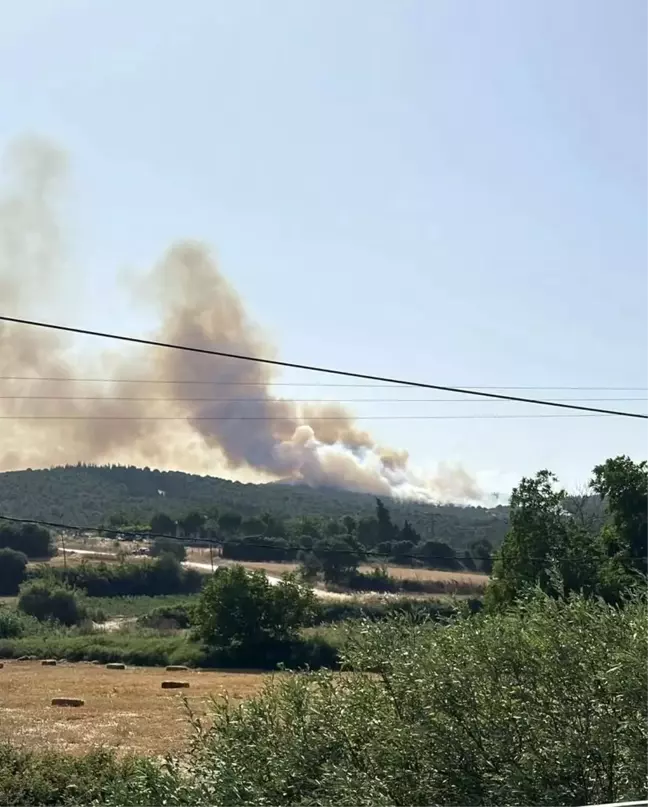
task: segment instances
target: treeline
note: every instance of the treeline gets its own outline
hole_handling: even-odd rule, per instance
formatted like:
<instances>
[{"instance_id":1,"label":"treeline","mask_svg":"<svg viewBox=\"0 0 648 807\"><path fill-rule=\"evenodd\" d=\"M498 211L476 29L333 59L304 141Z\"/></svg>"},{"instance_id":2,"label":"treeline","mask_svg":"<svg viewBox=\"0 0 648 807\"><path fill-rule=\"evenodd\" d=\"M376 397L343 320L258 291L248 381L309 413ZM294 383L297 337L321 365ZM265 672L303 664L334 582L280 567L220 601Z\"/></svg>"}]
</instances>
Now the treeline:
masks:
<instances>
[{"instance_id":1,"label":"treeline","mask_svg":"<svg viewBox=\"0 0 648 807\"><path fill-rule=\"evenodd\" d=\"M42 578L85 592L89 597L148 596L197 593L201 588L205 577L196 570L183 568L176 558L169 554L165 554L154 560L131 563L107 563L85 562L65 568L57 567L39 567L32 574L33 579Z\"/></svg>"},{"instance_id":2,"label":"treeline","mask_svg":"<svg viewBox=\"0 0 648 807\"><path fill-rule=\"evenodd\" d=\"M55 552L55 547L50 533L47 529L31 524L24 524L16 525L5 522L0 522L0 549L9 549L23 553L30 559L43 559L52 556Z\"/></svg>"},{"instance_id":3,"label":"treeline","mask_svg":"<svg viewBox=\"0 0 648 807\"><path fill-rule=\"evenodd\" d=\"M164 472L146 468L78 464L74 466L0 473L0 511L21 517L63 522L80 526L147 525L156 512L163 510L174 520L180 520L191 510L206 514L216 505L221 514L239 513L243 520L258 518L268 511L284 521L304 516L312 516L324 520L341 518L348 514L358 519L373 515L375 500L371 495L327 488L316 489L301 485L268 484L256 485L177 472ZM418 532L463 551L472 541L485 538L494 546L499 546L507 528L507 507L501 506L492 508L391 500L388 504L396 522L402 525L406 518Z\"/></svg>"},{"instance_id":4,"label":"treeline","mask_svg":"<svg viewBox=\"0 0 648 807\"><path fill-rule=\"evenodd\" d=\"M203 513L193 510L175 520L166 513L157 512L146 526L151 533L222 542L222 557L229 560L252 562L300 562L314 577L321 573L326 582L340 582L354 573L361 562L388 563L455 571L491 572L493 547L486 539L474 540L464 552L458 553L447 543L436 540L428 533L420 534L407 519L400 525L395 522L387 505L380 499L376 499L374 515L358 518L350 515L327 519L311 516L283 519L267 512L258 517L245 518L239 513L228 511L221 513L215 507ZM117 527L117 518L112 518L111 526Z\"/></svg>"},{"instance_id":5,"label":"treeline","mask_svg":"<svg viewBox=\"0 0 648 807\"><path fill-rule=\"evenodd\" d=\"M575 592L619 604L634 590L645 590L648 570L648 466L646 462L633 462L627 455L609 459L594 468L590 485L605 506L605 518L601 519L587 508L568 507L566 491L557 487L557 478L545 469L531 478L524 478L512 493L510 505L510 528L496 557L492 577L486 591L485 603L489 610L505 609L536 586L556 598L564 598Z\"/></svg>"}]
</instances>

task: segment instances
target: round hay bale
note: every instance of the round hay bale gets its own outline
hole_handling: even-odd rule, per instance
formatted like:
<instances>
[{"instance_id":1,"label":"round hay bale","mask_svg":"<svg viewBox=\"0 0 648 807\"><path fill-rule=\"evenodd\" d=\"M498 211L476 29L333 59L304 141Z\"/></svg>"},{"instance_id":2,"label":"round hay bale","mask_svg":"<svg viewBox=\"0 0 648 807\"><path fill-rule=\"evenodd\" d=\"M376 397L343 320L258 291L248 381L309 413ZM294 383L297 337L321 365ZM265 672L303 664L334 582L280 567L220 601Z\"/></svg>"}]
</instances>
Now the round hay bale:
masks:
<instances>
[{"instance_id":1,"label":"round hay bale","mask_svg":"<svg viewBox=\"0 0 648 807\"><path fill-rule=\"evenodd\" d=\"M106 668L112 670L125 670L127 666L123 663L108 663L107 665L106 663Z\"/></svg>"},{"instance_id":2,"label":"round hay bale","mask_svg":"<svg viewBox=\"0 0 648 807\"><path fill-rule=\"evenodd\" d=\"M51 699L51 706L70 707L79 707L84 706L85 703L83 699L77 698L57 697Z\"/></svg>"},{"instance_id":3,"label":"round hay bale","mask_svg":"<svg viewBox=\"0 0 648 807\"><path fill-rule=\"evenodd\" d=\"M189 688L190 684L188 682L178 681L163 681L161 684L161 688L164 689Z\"/></svg>"},{"instance_id":4,"label":"round hay bale","mask_svg":"<svg viewBox=\"0 0 648 807\"><path fill-rule=\"evenodd\" d=\"M2 662L0 662L0 669L3 669L4 665L4 663Z\"/></svg>"},{"instance_id":5,"label":"round hay bale","mask_svg":"<svg viewBox=\"0 0 648 807\"><path fill-rule=\"evenodd\" d=\"M18 657L15 661L22 662L31 661L36 660L36 656L30 655L23 655L25 656Z\"/></svg>"},{"instance_id":6,"label":"round hay bale","mask_svg":"<svg viewBox=\"0 0 648 807\"><path fill-rule=\"evenodd\" d=\"M46 659L41 661L41 665L44 666L56 666L58 662L54 659Z\"/></svg>"},{"instance_id":7,"label":"round hay bale","mask_svg":"<svg viewBox=\"0 0 648 807\"><path fill-rule=\"evenodd\" d=\"M94 659L89 662L93 665L98 665L102 663L100 660Z\"/></svg>"},{"instance_id":8,"label":"round hay bale","mask_svg":"<svg viewBox=\"0 0 648 807\"><path fill-rule=\"evenodd\" d=\"M188 667L183 665L169 665L166 667L166 671L188 671Z\"/></svg>"}]
</instances>

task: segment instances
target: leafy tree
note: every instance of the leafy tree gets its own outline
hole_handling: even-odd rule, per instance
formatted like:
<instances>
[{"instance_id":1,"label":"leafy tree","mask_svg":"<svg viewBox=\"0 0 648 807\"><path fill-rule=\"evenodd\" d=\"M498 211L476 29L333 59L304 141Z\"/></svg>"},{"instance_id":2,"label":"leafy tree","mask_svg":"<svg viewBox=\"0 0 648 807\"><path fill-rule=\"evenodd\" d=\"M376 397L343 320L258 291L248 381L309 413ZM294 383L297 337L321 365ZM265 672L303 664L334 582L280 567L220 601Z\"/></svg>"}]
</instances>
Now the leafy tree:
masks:
<instances>
[{"instance_id":1,"label":"leafy tree","mask_svg":"<svg viewBox=\"0 0 648 807\"><path fill-rule=\"evenodd\" d=\"M80 623L86 616L85 611L79 604L72 590L42 580L22 585L18 603L18 609L40 621L56 621L68 626Z\"/></svg>"},{"instance_id":2,"label":"leafy tree","mask_svg":"<svg viewBox=\"0 0 648 807\"><path fill-rule=\"evenodd\" d=\"M413 528L409 521L406 519L404 523L403 527L400 532L400 540L405 541L410 543L414 546L421 542L421 538L417 531Z\"/></svg>"},{"instance_id":3,"label":"leafy tree","mask_svg":"<svg viewBox=\"0 0 648 807\"><path fill-rule=\"evenodd\" d=\"M591 485L607 505L607 510L611 519L611 527L603 531L603 539L608 557L618 556L627 568L646 574L647 568L648 540L648 465L645 461L633 462L628 456L619 456L595 467Z\"/></svg>"},{"instance_id":4,"label":"leafy tree","mask_svg":"<svg viewBox=\"0 0 648 807\"><path fill-rule=\"evenodd\" d=\"M458 570L460 565L455 552L450 546L442 542L431 540L427 540L420 544L416 548L415 553L420 558L423 563L432 568L447 570Z\"/></svg>"},{"instance_id":5,"label":"leafy tree","mask_svg":"<svg viewBox=\"0 0 648 807\"><path fill-rule=\"evenodd\" d=\"M312 591L299 585L293 577L286 576L276 585L271 585L263 571L249 572L240 565L227 568L219 568L203 589L194 613L197 636L208 645L243 656L253 651L257 654L270 645L295 639L300 628L311 620L315 607L315 600Z\"/></svg>"},{"instance_id":6,"label":"leafy tree","mask_svg":"<svg viewBox=\"0 0 648 807\"><path fill-rule=\"evenodd\" d=\"M576 522L563 506L566 495L564 490L555 488L556 477L544 469L531 478L523 478L519 486L513 490L510 506L510 528L493 567L493 577L487 589L486 601L490 608L499 608L511 602L526 590L537 585L544 591L559 596L574 590L592 593L597 590L599 560L597 544Z\"/></svg>"},{"instance_id":7,"label":"leafy tree","mask_svg":"<svg viewBox=\"0 0 648 807\"><path fill-rule=\"evenodd\" d=\"M221 514L218 519L219 526L222 531L229 534L236 534L240 529L242 521L242 517L240 513L229 511Z\"/></svg>"},{"instance_id":8,"label":"leafy tree","mask_svg":"<svg viewBox=\"0 0 648 807\"><path fill-rule=\"evenodd\" d=\"M0 550L0 596L14 596L18 593L20 585L23 583L28 559L24 553L8 548L4 548Z\"/></svg>"},{"instance_id":9,"label":"leafy tree","mask_svg":"<svg viewBox=\"0 0 648 807\"><path fill-rule=\"evenodd\" d=\"M169 554L181 562L186 559L186 549L185 545L176 539L165 537L159 537L154 540L151 550L152 557L159 557L165 554Z\"/></svg>"},{"instance_id":10,"label":"leafy tree","mask_svg":"<svg viewBox=\"0 0 648 807\"><path fill-rule=\"evenodd\" d=\"M461 563L467 571L474 572L477 570L476 564L472 554L470 550L465 550L461 559Z\"/></svg>"},{"instance_id":11,"label":"leafy tree","mask_svg":"<svg viewBox=\"0 0 648 807\"><path fill-rule=\"evenodd\" d=\"M304 580L310 583L315 582L322 571L322 562L313 552L301 550L298 554L297 559L299 563L299 574Z\"/></svg>"},{"instance_id":12,"label":"leafy tree","mask_svg":"<svg viewBox=\"0 0 648 807\"><path fill-rule=\"evenodd\" d=\"M185 535L190 536L194 536L198 534L205 524L206 518L203 514L197 511L191 511L179 520L179 524Z\"/></svg>"},{"instance_id":13,"label":"leafy tree","mask_svg":"<svg viewBox=\"0 0 648 807\"><path fill-rule=\"evenodd\" d=\"M353 545L347 537L335 536L321 539L313 546L313 553L319 560L321 564L324 580L329 583L339 583L344 582L357 571L358 566L363 558L363 552L357 545Z\"/></svg>"},{"instance_id":14,"label":"leafy tree","mask_svg":"<svg viewBox=\"0 0 648 807\"><path fill-rule=\"evenodd\" d=\"M176 532L176 523L170 516L165 513L156 513L151 519L150 524L151 532L169 536L175 536Z\"/></svg>"},{"instance_id":15,"label":"leafy tree","mask_svg":"<svg viewBox=\"0 0 648 807\"><path fill-rule=\"evenodd\" d=\"M265 521L261 517L253 516L242 520L241 525L241 530L244 535L249 536L255 536L264 535L267 525Z\"/></svg>"},{"instance_id":16,"label":"leafy tree","mask_svg":"<svg viewBox=\"0 0 648 807\"><path fill-rule=\"evenodd\" d=\"M411 564L413 560L414 543L410 540L397 540L391 546L391 552L393 561L398 564Z\"/></svg>"},{"instance_id":17,"label":"leafy tree","mask_svg":"<svg viewBox=\"0 0 648 807\"><path fill-rule=\"evenodd\" d=\"M384 504L381 499L376 498L376 514L378 538L378 542L394 541L398 534L398 529L392 522L390 513L388 509Z\"/></svg>"},{"instance_id":18,"label":"leafy tree","mask_svg":"<svg viewBox=\"0 0 648 807\"><path fill-rule=\"evenodd\" d=\"M380 540L379 535L379 527L377 519L372 516L364 516L358 520L356 531L357 539L361 545L369 549L375 547ZM392 539L390 538L388 542L390 545Z\"/></svg>"},{"instance_id":19,"label":"leafy tree","mask_svg":"<svg viewBox=\"0 0 648 807\"><path fill-rule=\"evenodd\" d=\"M493 560L493 548L490 542L486 539L481 539L471 543L469 550L471 558L473 559L476 570L488 575L492 572Z\"/></svg>"},{"instance_id":20,"label":"leafy tree","mask_svg":"<svg viewBox=\"0 0 648 807\"><path fill-rule=\"evenodd\" d=\"M16 526L5 524L0 524L0 548L7 548L22 552L30 559L46 558L54 554L55 550L51 534L48 530L33 524L24 524Z\"/></svg>"},{"instance_id":21,"label":"leafy tree","mask_svg":"<svg viewBox=\"0 0 648 807\"><path fill-rule=\"evenodd\" d=\"M354 517L349 515L345 515L342 520L345 530L348 535L352 536L356 534L357 526L357 519Z\"/></svg>"}]
</instances>

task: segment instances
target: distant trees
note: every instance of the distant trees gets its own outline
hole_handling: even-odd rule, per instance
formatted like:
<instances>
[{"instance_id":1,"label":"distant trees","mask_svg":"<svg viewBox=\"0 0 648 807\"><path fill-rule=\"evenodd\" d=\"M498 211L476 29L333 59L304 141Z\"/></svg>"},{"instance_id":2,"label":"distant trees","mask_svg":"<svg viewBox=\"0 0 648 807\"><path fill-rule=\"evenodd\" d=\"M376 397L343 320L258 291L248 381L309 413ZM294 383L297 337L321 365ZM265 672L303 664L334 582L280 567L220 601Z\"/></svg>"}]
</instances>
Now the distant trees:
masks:
<instances>
[{"instance_id":1,"label":"distant trees","mask_svg":"<svg viewBox=\"0 0 648 807\"><path fill-rule=\"evenodd\" d=\"M52 556L55 550L51 534L48 530L33 524L10 525L3 522L0 526L0 548L6 548L21 552L31 559L46 558Z\"/></svg>"},{"instance_id":2,"label":"distant trees","mask_svg":"<svg viewBox=\"0 0 648 807\"><path fill-rule=\"evenodd\" d=\"M91 597L132 596L146 595L153 596L165 594L185 594L198 592L202 587L204 576L194 569L183 569L178 560L167 553L152 561L144 562L113 564L85 562L65 568L46 569L47 578L75 589L84 591Z\"/></svg>"},{"instance_id":3,"label":"distant trees","mask_svg":"<svg viewBox=\"0 0 648 807\"><path fill-rule=\"evenodd\" d=\"M169 554L182 563L186 558L186 546L180 541L175 539L162 536L154 539L151 549L151 555L154 557L159 557L165 554Z\"/></svg>"},{"instance_id":4,"label":"distant trees","mask_svg":"<svg viewBox=\"0 0 648 807\"><path fill-rule=\"evenodd\" d=\"M26 568L28 559L26 555L13 549L3 548L0 551L0 596L13 596L17 594L20 586L24 582Z\"/></svg>"},{"instance_id":5,"label":"distant trees","mask_svg":"<svg viewBox=\"0 0 648 807\"><path fill-rule=\"evenodd\" d=\"M174 536L176 535L176 523L168 514L160 512L155 514L151 519L150 524L151 532L156 533L161 535Z\"/></svg>"}]
</instances>

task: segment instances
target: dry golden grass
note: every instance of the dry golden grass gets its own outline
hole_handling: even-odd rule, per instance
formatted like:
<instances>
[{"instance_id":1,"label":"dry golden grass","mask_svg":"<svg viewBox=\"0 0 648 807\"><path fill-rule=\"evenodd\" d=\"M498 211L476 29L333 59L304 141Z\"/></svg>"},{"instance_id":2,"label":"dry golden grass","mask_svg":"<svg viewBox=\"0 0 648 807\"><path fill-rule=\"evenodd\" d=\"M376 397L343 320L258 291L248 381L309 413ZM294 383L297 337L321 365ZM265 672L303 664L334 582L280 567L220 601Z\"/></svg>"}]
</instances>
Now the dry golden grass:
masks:
<instances>
[{"instance_id":1,"label":"dry golden grass","mask_svg":"<svg viewBox=\"0 0 648 807\"><path fill-rule=\"evenodd\" d=\"M398 566L388 566L387 570L390 575L398 579L402 579L449 582L453 581L472 585L485 586L488 580L488 576L480 573L460 572ZM248 569L263 569L270 575L278 577L287 572L294 571L299 567L296 563L248 562L244 561L240 563ZM205 563L209 563L209 549L190 549L187 556L189 560ZM377 567L370 565L362 565L359 571L370 572ZM231 561L224 561L214 556L214 563L228 565L232 563Z\"/></svg>"},{"instance_id":2,"label":"dry golden grass","mask_svg":"<svg viewBox=\"0 0 648 807\"><path fill-rule=\"evenodd\" d=\"M485 586L488 580L488 576L483 574L477 573L449 571L418 568L412 568L397 566L388 566L387 570L390 575L398 579L420 580L424 581L461 582L472 585ZM375 567L367 565L359 567L361 572L371 572Z\"/></svg>"},{"instance_id":3,"label":"dry golden grass","mask_svg":"<svg viewBox=\"0 0 648 807\"><path fill-rule=\"evenodd\" d=\"M42 667L40 662L6 662L0 672L0 740L30 747L47 747L80 754L96 746L110 747L123 752L159 755L184 749L190 729L182 700L185 696L195 714L205 714L209 697L227 694L235 700L247 698L258 692L268 676L262 673L203 671L182 672L183 680L189 682L191 688L182 690L163 690L160 684L170 676L163 668L131 668L121 671L108 670L102 666L85 663L60 663L55 667ZM57 697L83 698L85 705L74 709L51 706L51 699Z\"/></svg>"}]
</instances>

